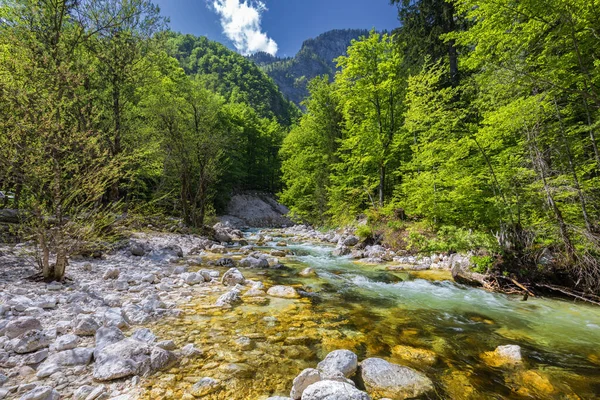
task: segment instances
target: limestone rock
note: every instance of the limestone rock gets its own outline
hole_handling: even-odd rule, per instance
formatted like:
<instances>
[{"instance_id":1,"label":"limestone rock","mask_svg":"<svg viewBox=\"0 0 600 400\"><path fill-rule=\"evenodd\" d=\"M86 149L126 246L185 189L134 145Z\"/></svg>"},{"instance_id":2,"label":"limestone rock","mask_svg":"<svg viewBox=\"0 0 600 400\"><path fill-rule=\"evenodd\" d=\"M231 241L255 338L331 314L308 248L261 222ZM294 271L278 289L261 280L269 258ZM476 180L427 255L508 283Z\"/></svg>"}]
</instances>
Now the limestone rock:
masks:
<instances>
[{"instance_id":1,"label":"limestone rock","mask_svg":"<svg viewBox=\"0 0 600 400\"><path fill-rule=\"evenodd\" d=\"M326 375L335 374L336 370L340 372L347 378L355 374L358 366L358 356L349 350L336 350L329 353L316 367Z\"/></svg>"},{"instance_id":2,"label":"limestone rock","mask_svg":"<svg viewBox=\"0 0 600 400\"><path fill-rule=\"evenodd\" d=\"M221 281L223 285L228 286L234 286L237 284L241 284L243 285L246 281L242 273L236 268L231 268L224 274Z\"/></svg>"},{"instance_id":3,"label":"limestone rock","mask_svg":"<svg viewBox=\"0 0 600 400\"><path fill-rule=\"evenodd\" d=\"M423 374L410 368L390 363L380 358L368 358L361 363L361 376L368 393L376 398L387 397L400 400L417 397L426 394L434 389L432 381Z\"/></svg>"},{"instance_id":4,"label":"limestone rock","mask_svg":"<svg viewBox=\"0 0 600 400\"><path fill-rule=\"evenodd\" d=\"M300 296L294 288L290 286L276 285L277 286L272 286L267 292L267 294L274 297L287 298L299 298Z\"/></svg>"},{"instance_id":5,"label":"limestone rock","mask_svg":"<svg viewBox=\"0 0 600 400\"><path fill-rule=\"evenodd\" d=\"M301 398L303 400L371 400L368 394L359 390L353 386L347 383L334 381L319 381L307 387L304 391Z\"/></svg>"},{"instance_id":6,"label":"limestone rock","mask_svg":"<svg viewBox=\"0 0 600 400\"><path fill-rule=\"evenodd\" d=\"M76 335L85 336L94 336L96 332L100 327L100 325L92 316L78 316L75 327L73 331Z\"/></svg>"},{"instance_id":7,"label":"limestone rock","mask_svg":"<svg viewBox=\"0 0 600 400\"><path fill-rule=\"evenodd\" d=\"M493 352L486 352L481 355L485 363L493 367L515 366L522 364L523 360L522 359L521 350L520 346L516 345L506 345L502 346L498 346Z\"/></svg>"},{"instance_id":8,"label":"limestone rock","mask_svg":"<svg viewBox=\"0 0 600 400\"><path fill-rule=\"evenodd\" d=\"M303 393L308 386L321 380L321 375L319 371L315 369L311 368L307 368L300 373L293 381L292 388L290 393L290 397L294 400L298 400L301 399Z\"/></svg>"},{"instance_id":9,"label":"limestone rock","mask_svg":"<svg viewBox=\"0 0 600 400\"><path fill-rule=\"evenodd\" d=\"M20 400L58 400L60 397L59 393L50 386L39 386L27 392L20 397Z\"/></svg>"},{"instance_id":10,"label":"limestone rock","mask_svg":"<svg viewBox=\"0 0 600 400\"><path fill-rule=\"evenodd\" d=\"M42 326L41 322L37 319L29 317L24 317L9 322L4 329L4 335L10 339L13 339L27 332L33 330L42 331Z\"/></svg>"},{"instance_id":11,"label":"limestone rock","mask_svg":"<svg viewBox=\"0 0 600 400\"><path fill-rule=\"evenodd\" d=\"M14 347L14 351L19 354L31 353L41 349L47 347L51 344L52 338L42 331L36 330L30 330L21 335L15 340L17 341Z\"/></svg>"}]
</instances>

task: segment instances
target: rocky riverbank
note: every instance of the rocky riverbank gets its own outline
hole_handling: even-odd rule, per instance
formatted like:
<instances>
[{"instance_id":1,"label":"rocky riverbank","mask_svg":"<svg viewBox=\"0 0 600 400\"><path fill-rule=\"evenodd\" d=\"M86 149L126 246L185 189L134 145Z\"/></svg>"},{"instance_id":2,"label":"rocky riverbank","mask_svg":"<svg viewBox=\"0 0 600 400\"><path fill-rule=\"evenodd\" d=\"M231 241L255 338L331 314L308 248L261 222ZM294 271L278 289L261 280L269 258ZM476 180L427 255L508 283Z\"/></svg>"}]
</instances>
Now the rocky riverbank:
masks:
<instances>
[{"instance_id":1,"label":"rocky riverbank","mask_svg":"<svg viewBox=\"0 0 600 400\"><path fill-rule=\"evenodd\" d=\"M3 246L0 250L0 399L46 400L62 398L85 399L185 399L266 398L265 393L289 393L289 397L270 397L274 399L399 399L432 393L439 384L426 375L439 360L437 354L409 338L418 331L404 330L402 343L391 347L391 360L373 356L382 352L379 341L367 340L364 332L351 330L346 325L348 320L364 313L364 318L369 318L368 303L363 310L342 308L316 315L312 304L319 301L319 294L311 292L311 282L317 280L315 270L309 267L297 271L284 264L295 266L292 243L327 242L334 251L345 248L366 253L365 262L386 262L390 270L450 267L461 263L461 259L405 258L374 246L364 246L350 233L321 233L305 227L293 227L282 230L256 232L246 238L240 231L218 224L215 228L213 240L196 236L158 233L137 233L111 251L94 259L74 259L70 264L65 282L46 284L26 279L35 273L31 263L31 249L26 245ZM522 363L519 347L512 346L481 354L481 359L496 369ZM457 371L443 388L448 393L458 393L467 377ZM299 276L307 285L273 283L269 276ZM537 372L520 369L543 381L548 380ZM320 352L326 351L318 363L317 344ZM358 354L372 354L359 362Z\"/></svg>"}]
</instances>

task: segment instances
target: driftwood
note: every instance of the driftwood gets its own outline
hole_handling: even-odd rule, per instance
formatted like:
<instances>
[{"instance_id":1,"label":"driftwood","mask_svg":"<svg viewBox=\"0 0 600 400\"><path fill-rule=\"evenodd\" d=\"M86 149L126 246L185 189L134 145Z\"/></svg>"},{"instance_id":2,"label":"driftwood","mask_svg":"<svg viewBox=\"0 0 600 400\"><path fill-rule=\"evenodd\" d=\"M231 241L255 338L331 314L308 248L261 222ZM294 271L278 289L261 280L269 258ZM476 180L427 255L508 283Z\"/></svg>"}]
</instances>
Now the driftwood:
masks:
<instances>
[{"instance_id":1,"label":"driftwood","mask_svg":"<svg viewBox=\"0 0 600 400\"><path fill-rule=\"evenodd\" d=\"M599 297L595 295L591 294L586 294L562 287L548 284L536 284L537 287L541 287L553 291L561 293L567 296L571 297L593 304L600 306L600 301L594 300L592 298L598 299Z\"/></svg>"}]
</instances>

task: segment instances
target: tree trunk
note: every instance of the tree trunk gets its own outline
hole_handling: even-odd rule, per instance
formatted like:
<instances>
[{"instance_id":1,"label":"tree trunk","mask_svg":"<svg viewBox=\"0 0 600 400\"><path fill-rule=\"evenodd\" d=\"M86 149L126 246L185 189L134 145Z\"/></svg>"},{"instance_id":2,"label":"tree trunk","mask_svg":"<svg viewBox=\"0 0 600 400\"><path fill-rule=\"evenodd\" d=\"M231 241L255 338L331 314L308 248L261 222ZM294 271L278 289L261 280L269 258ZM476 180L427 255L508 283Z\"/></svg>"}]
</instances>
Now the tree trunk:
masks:
<instances>
[{"instance_id":1,"label":"tree trunk","mask_svg":"<svg viewBox=\"0 0 600 400\"><path fill-rule=\"evenodd\" d=\"M578 176L575 168L571 150L568 142L566 136L561 114L557 103L555 99L554 103L560 128L560 136L564 146L567 157L569 168L573 178L575 188L578 194L579 199L582 213L586 228L589 233L593 232L592 224L588 214L586 201L582 190L580 184Z\"/></svg>"},{"instance_id":2,"label":"tree trunk","mask_svg":"<svg viewBox=\"0 0 600 400\"><path fill-rule=\"evenodd\" d=\"M121 123L120 100L120 91L118 87L118 82L116 74L113 77L113 112L115 127L112 154L113 158L117 157L121 152ZM116 202L119 198L119 185L118 180L111 185L109 198L111 202Z\"/></svg>"},{"instance_id":3,"label":"tree trunk","mask_svg":"<svg viewBox=\"0 0 600 400\"><path fill-rule=\"evenodd\" d=\"M386 169L385 165L381 164L380 167L380 172L379 193L379 206L382 207L384 206L384 195L385 185L386 173Z\"/></svg>"}]
</instances>

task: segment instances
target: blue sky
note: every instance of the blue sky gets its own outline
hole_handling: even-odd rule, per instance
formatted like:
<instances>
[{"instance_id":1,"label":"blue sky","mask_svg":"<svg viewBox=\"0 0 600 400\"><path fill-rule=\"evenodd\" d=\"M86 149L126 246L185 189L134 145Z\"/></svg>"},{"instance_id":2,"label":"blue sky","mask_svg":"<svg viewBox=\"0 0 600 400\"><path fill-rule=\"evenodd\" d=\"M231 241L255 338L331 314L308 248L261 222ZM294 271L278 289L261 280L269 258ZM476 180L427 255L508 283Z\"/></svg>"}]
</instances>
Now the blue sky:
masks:
<instances>
[{"instance_id":1,"label":"blue sky","mask_svg":"<svg viewBox=\"0 0 600 400\"><path fill-rule=\"evenodd\" d=\"M249 54L258 51L265 51L281 57L292 56L299 50L303 41L332 29L357 28L365 29L390 30L398 26L396 7L389 5L389 0L161 0L154 0L162 9L162 14L170 18L172 30L199 35L203 35L227 45L243 54Z\"/></svg>"}]
</instances>

